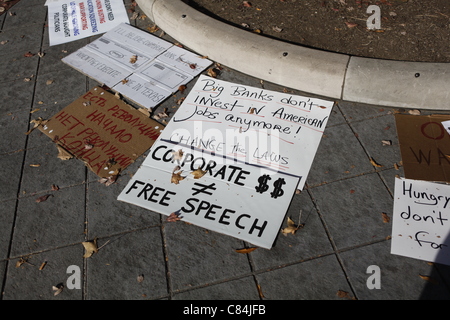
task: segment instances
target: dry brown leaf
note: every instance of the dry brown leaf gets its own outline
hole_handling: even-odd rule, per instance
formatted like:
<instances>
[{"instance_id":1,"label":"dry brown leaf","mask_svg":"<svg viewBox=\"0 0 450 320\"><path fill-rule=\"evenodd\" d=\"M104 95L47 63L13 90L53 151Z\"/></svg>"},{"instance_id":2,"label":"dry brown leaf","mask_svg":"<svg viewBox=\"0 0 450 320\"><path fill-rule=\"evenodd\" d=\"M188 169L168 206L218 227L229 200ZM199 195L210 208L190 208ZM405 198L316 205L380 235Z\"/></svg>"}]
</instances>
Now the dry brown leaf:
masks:
<instances>
[{"instance_id":1,"label":"dry brown leaf","mask_svg":"<svg viewBox=\"0 0 450 320\"><path fill-rule=\"evenodd\" d=\"M59 284L55 285L57 286L52 286L52 290L55 291L54 293L54 297L55 296L59 294L63 291L64 287L65 286L61 283Z\"/></svg>"},{"instance_id":2,"label":"dry brown leaf","mask_svg":"<svg viewBox=\"0 0 450 320\"><path fill-rule=\"evenodd\" d=\"M179 182L185 179L185 177L181 176L182 171L180 171L176 173L174 171L172 174L171 179L171 183L178 184L179 184Z\"/></svg>"},{"instance_id":3,"label":"dry brown leaf","mask_svg":"<svg viewBox=\"0 0 450 320\"><path fill-rule=\"evenodd\" d=\"M382 212L382 218L384 223L388 223L390 222L390 218L386 213Z\"/></svg>"},{"instance_id":4,"label":"dry brown leaf","mask_svg":"<svg viewBox=\"0 0 450 320\"><path fill-rule=\"evenodd\" d=\"M36 199L35 201L38 203L46 201L50 196L54 196L50 194L46 194L46 195L41 196Z\"/></svg>"},{"instance_id":5,"label":"dry brown leaf","mask_svg":"<svg viewBox=\"0 0 450 320\"><path fill-rule=\"evenodd\" d=\"M251 248L236 249L235 251L238 253L249 253L257 249L257 247L253 247Z\"/></svg>"},{"instance_id":6,"label":"dry brown leaf","mask_svg":"<svg viewBox=\"0 0 450 320\"><path fill-rule=\"evenodd\" d=\"M369 159L372 165L376 167L382 167L384 166L379 164L372 158Z\"/></svg>"},{"instance_id":7,"label":"dry brown leaf","mask_svg":"<svg viewBox=\"0 0 450 320\"><path fill-rule=\"evenodd\" d=\"M180 85L178 89L180 92L181 93L183 93L186 88L186 86L184 85Z\"/></svg>"},{"instance_id":8,"label":"dry brown leaf","mask_svg":"<svg viewBox=\"0 0 450 320\"><path fill-rule=\"evenodd\" d=\"M198 179L202 177L206 174L206 171L201 170L200 167L199 168L192 172L191 173L194 177L194 179Z\"/></svg>"},{"instance_id":9,"label":"dry brown leaf","mask_svg":"<svg viewBox=\"0 0 450 320\"><path fill-rule=\"evenodd\" d=\"M437 283L439 282L435 279L429 276L421 275L419 273L419 277L426 281L427 281L435 285L439 284Z\"/></svg>"},{"instance_id":10,"label":"dry brown leaf","mask_svg":"<svg viewBox=\"0 0 450 320\"><path fill-rule=\"evenodd\" d=\"M92 256L93 254L98 252L97 242L97 238L96 238L92 241L82 242L82 246L83 245L85 249L85 253L83 256L84 258L88 258Z\"/></svg>"},{"instance_id":11,"label":"dry brown leaf","mask_svg":"<svg viewBox=\"0 0 450 320\"><path fill-rule=\"evenodd\" d=\"M73 155L71 154L62 147L58 145L57 144L58 153L57 157L62 160L67 160L73 158Z\"/></svg>"},{"instance_id":12,"label":"dry brown leaf","mask_svg":"<svg viewBox=\"0 0 450 320\"><path fill-rule=\"evenodd\" d=\"M209 68L207 71L207 75L213 78L216 78L217 76L217 71L213 68Z\"/></svg>"},{"instance_id":13,"label":"dry brown leaf","mask_svg":"<svg viewBox=\"0 0 450 320\"><path fill-rule=\"evenodd\" d=\"M280 231L286 236L288 233L295 234L297 230L298 230L304 226L303 224L296 225L293 220L289 217L288 216L287 221L288 226Z\"/></svg>"},{"instance_id":14,"label":"dry brown leaf","mask_svg":"<svg viewBox=\"0 0 450 320\"><path fill-rule=\"evenodd\" d=\"M353 28L357 26L358 26L358 24L349 22L345 22L345 24L346 24L348 28Z\"/></svg>"},{"instance_id":15,"label":"dry brown leaf","mask_svg":"<svg viewBox=\"0 0 450 320\"><path fill-rule=\"evenodd\" d=\"M182 219L181 215L180 217L181 211L179 210L177 211L172 213L168 216L166 220L169 222L174 222L178 221Z\"/></svg>"},{"instance_id":16,"label":"dry brown leaf","mask_svg":"<svg viewBox=\"0 0 450 320\"><path fill-rule=\"evenodd\" d=\"M138 58L137 55L133 55L130 59L130 63L132 64L136 63Z\"/></svg>"},{"instance_id":17,"label":"dry brown leaf","mask_svg":"<svg viewBox=\"0 0 450 320\"><path fill-rule=\"evenodd\" d=\"M173 158L173 160L181 160L183 156L184 152L180 149L177 151L172 152Z\"/></svg>"}]
</instances>

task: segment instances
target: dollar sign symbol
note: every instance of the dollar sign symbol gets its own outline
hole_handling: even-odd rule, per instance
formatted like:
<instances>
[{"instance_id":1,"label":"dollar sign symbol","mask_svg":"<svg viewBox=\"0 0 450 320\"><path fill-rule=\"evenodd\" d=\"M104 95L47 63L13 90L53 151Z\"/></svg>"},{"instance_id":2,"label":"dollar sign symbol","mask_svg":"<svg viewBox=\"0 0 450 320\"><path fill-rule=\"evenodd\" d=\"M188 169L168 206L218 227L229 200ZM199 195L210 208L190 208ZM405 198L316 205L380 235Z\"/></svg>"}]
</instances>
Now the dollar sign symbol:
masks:
<instances>
[{"instance_id":1,"label":"dollar sign symbol","mask_svg":"<svg viewBox=\"0 0 450 320\"><path fill-rule=\"evenodd\" d=\"M274 182L274 189L272 193L271 191L271 197L276 199L284 194L284 192L282 189L282 185L286 184L285 180L283 178L279 178L278 180Z\"/></svg>"},{"instance_id":2,"label":"dollar sign symbol","mask_svg":"<svg viewBox=\"0 0 450 320\"><path fill-rule=\"evenodd\" d=\"M257 192L262 193L268 190L269 186L267 184L268 180L271 180L270 176L266 174L258 178L259 186L256 186L255 188Z\"/></svg>"}]
</instances>

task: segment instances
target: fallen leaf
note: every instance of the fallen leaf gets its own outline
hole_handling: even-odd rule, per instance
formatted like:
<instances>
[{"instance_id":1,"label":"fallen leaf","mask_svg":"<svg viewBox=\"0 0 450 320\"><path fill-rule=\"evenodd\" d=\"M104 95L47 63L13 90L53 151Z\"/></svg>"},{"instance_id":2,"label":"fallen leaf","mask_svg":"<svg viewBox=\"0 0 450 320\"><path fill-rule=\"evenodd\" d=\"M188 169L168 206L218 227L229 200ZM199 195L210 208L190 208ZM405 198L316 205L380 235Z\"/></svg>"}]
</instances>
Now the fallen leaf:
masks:
<instances>
[{"instance_id":1,"label":"fallen leaf","mask_svg":"<svg viewBox=\"0 0 450 320\"><path fill-rule=\"evenodd\" d=\"M20 267L21 265L27 262L26 259L22 258L19 258L18 261L17 260L15 267L16 265L16 268Z\"/></svg>"},{"instance_id":2,"label":"fallen leaf","mask_svg":"<svg viewBox=\"0 0 450 320\"><path fill-rule=\"evenodd\" d=\"M118 175L113 175L111 176L110 176L106 178L102 178L98 181L101 183L107 185L105 186L109 186L117 181Z\"/></svg>"},{"instance_id":3,"label":"fallen leaf","mask_svg":"<svg viewBox=\"0 0 450 320\"><path fill-rule=\"evenodd\" d=\"M295 234L297 230L298 230L304 226L303 224L296 225L293 220L289 217L288 216L287 221L288 227L285 228L280 231L286 236L288 233Z\"/></svg>"},{"instance_id":4,"label":"fallen leaf","mask_svg":"<svg viewBox=\"0 0 450 320\"><path fill-rule=\"evenodd\" d=\"M58 186L54 184L52 184L51 189L53 191L58 191L59 190L59 186Z\"/></svg>"},{"instance_id":5,"label":"fallen leaf","mask_svg":"<svg viewBox=\"0 0 450 320\"><path fill-rule=\"evenodd\" d=\"M201 170L200 167L199 168L192 172L191 173L194 177L194 179L198 179L205 175L206 173L206 171Z\"/></svg>"},{"instance_id":6,"label":"fallen leaf","mask_svg":"<svg viewBox=\"0 0 450 320\"><path fill-rule=\"evenodd\" d=\"M372 165L376 167L382 167L384 166L379 164L372 158L369 159Z\"/></svg>"},{"instance_id":7,"label":"fallen leaf","mask_svg":"<svg viewBox=\"0 0 450 320\"><path fill-rule=\"evenodd\" d=\"M47 80L46 83L46 85L49 85L53 83L55 81L53 80Z\"/></svg>"},{"instance_id":8,"label":"fallen leaf","mask_svg":"<svg viewBox=\"0 0 450 320\"><path fill-rule=\"evenodd\" d=\"M186 86L184 85L180 85L178 89L180 92L181 93L183 93L186 88Z\"/></svg>"},{"instance_id":9,"label":"fallen leaf","mask_svg":"<svg viewBox=\"0 0 450 320\"><path fill-rule=\"evenodd\" d=\"M88 258L92 256L93 254L98 252L97 242L97 238L96 238L92 241L82 242L82 246L83 245L85 249L85 253L83 256L84 258Z\"/></svg>"},{"instance_id":10,"label":"fallen leaf","mask_svg":"<svg viewBox=\"0 0 450 320\"><path fill-rule=\"evenodd\" d=\"M186 178L182 176L181 175L182 171L180 171L176 173L174 172L172 173L171 182L171 183L178 184L180 184L178 183Z\"/></svg>"},{"instance_id":11,"label":"fallen leaf","mask_svg":"<svg viewBox=\"0 0 450 320\"><path fill-rule=\"evenodd\" d=\"M421 111L416 109L417 110L409 110L408 113L412 115L420 115L421 113Z\"/></svg>"},{"instance_id":12,"label":"fallen leaf","mask_svg":"<svg viewBox=\"0 0 450 320\"><path fill-rule=\"evenodd\" d=\"M180 149L177 151L172 152L173 158L173 160L181 160L183 156L184 152Z\"/></svg>"},{"instance_id":13,"label":"fallen leaf","mask_svg":"<svg viewBox=\"0 0 450 320\"><path fill-rule=\"evenodd\" d=\"M46 201L50 196L54 196L50 194L46 194L46 195L41 196L36 199L35 201L38 203Z\"/></svg>"},{"instance_id":14,"label":"fallen leaf","mask_svg":"<svg viewBox=\"0 0 450 320\"><path fill-rule=\"evenodd\" d=\"M133 55L130 59L130 63L132 64L136 63L138 58L137 55Z\"/></svg>"},{"instance_id":15,"label":"fallen leaf","mask_svg":"<svg viewBox=\"0 0 450 320\"><path fill-rule=\"evenodd\" d=\"M249 253L259 248L255 247L252 247L250 248L236 249L235 251L238 253Z\"/></svg>"},{"instance_id":16,"label":"fallen leaf","mask_svg":"<svg viewBox=\"0 0 450 320\"><path fill-rule=\"evenodd\" d=\"M207 75L213 78L216 78L217 76L217 71L213 68L209 68L207 71Z\"/></svg>"},{"instance_id":17,"label":"fallen leaf","mask_svg":"<svg viewBox=\"0 0 450 320\"><path fill-rule=\"evenodd\" d=\"M57 157L61 160L67 160L73 158L73 155L71 154L63 148L61 146L57 145L58 153Z\"/></svg>"},{"instance_id":18,"label":"fallen leaf","mask_svg":"<svg viewBox=\"0 0 450 320\"><path fill-rule=\"evenodd\" d=\"M349 22L345 22L345 24L346 24L348 28L353 28L357 26L358 26L358 24Z\"/></svg>"},{"instance_id":19,"label":"fallen leaf","mask_svg":"<svg viewBox=\"0 0 450 320\"><path fill-rule=\"evenodd\" d=\"M388 223L390 222L390 218L386 213L382 212L382 218L384 223Z\"/></svg>"},{"instance_id":20,"label":"fallen leaf","mask_svg":"<svg viewBox=\"0 0 450 320\"><path fill-rule=\"evenodd\" d=\"M182 217L180 216L181 212L180 210L177 211L172 213L167 217L166 221L171 222L175 222L181 220Z\"/></svg>"},{"instance_id":21,"label":"fallen leaf","mask_svg":"<svg viewBox=\"0 0 450 320\"><path fill-rule=\"evenodd\" d=\"M28 52L24 54L24 57L31 57L35 55L36 54L30 53L32 52Z\"/></svg>"},{"instance_id":22,"label":"fallen leaf","mask_svg":"<svg viewBox=\"0 0 450 320\"><path fill-rule=\"evenodd\" d=\"M39 268L40 271L44 269L47 263L47 261L44 261Z\"/></svg>"},{"instance_id":23,"label":"fallen leaf","mask_svg":"<svg viewBox=\"0 0 450 320\"><path fill-rule=\"evenodd\" d=\"M61 283L57 284L56 286L52 286L52 290L55 291L54 293L54 297L55 296L59 294L63 291L64 287L65 286Z\"/></svg>"},{"instance_id":24,"label":"fallen leaf","mask_svg":"<svg viewBox=\"0 0 450 320\"><path fill-rule=\"evenodd\" d=\"M439 282L435 279L429 276L421 275L419 273L419 277L426 281L427 281L435 285L439 284L437 283Z\"/></svg>"}]
</instances>

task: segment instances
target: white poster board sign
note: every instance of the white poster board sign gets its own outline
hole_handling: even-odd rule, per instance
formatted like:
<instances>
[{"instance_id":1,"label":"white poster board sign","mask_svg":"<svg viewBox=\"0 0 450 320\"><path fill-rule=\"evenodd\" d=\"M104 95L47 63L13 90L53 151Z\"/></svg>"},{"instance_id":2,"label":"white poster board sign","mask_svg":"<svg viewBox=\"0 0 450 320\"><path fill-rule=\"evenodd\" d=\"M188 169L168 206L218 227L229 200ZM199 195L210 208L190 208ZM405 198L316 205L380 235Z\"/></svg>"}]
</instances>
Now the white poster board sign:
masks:
<instances>
[{"instance_id":1,"label":"white poster board sign","mask_svg":"<svg viewBox=\"0 0 450 320\"><path fill-rule=\"evenodd\" d=\"M175 212L184 221L247 241L261 247L270 249L277 235L296 189L303 187L334 102L303 97L236 84L215 79L202 75L151 149L145 161L117 199L167 215Z\"/></svg>"},{"instance_id":2,"label":"white poster board sign","mask_svg":"<svg viewBox=\"0 0 450 320\"><path fill-rule=\"evenodd\" d=\"M416 259L450 265L450 185L426 181L401 178L396 178L395 185L395 190L391 253Z\"/></svg>"},{"instance_id":3,"label":"white poster board sign","mask_svg":"<svg viewBox=\"0 0 450 320\"><path fill-rule=\"evenodd\" d=\"M177 91L181 85L185 85L209 66L213 62L183 48L176 46L171 43L130 25L122 23L91 43L62 59L62 61L90 77L118 92L129 99L146 108L153 108L173 93Z\"/></svg>"},{"instance_id":4,"label":"white poster board sign","mask_svg":"<svg viewBox=\"0 0 450 320\"><path fill-rule=\"evenodd\" d=\"M50 46L56 45L88 37L106 32L115 27L121 23L128 23L129 20L122 0L52 0L45 3L48 9L48 22Z\"/></svg>"}]
</instances>

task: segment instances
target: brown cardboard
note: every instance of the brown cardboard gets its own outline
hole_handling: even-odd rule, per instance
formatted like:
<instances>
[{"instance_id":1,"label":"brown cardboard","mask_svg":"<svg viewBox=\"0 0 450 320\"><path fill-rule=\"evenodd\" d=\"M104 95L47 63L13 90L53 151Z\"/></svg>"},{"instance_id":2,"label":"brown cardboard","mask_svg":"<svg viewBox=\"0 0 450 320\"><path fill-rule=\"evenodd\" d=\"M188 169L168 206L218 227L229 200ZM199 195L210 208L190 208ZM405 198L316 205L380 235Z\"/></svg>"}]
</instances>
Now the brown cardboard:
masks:
<instances>
[{"instance_id":1,"label":"brown cardboard","mask_svg":"<svg viewBox=\"0 0 450 320\"><path fill-rule=\"evenodd\" d=\"M95 173L104 179L118 174L134 161L138 157L152 146L162 130L163 126L121 100L112 94L99 87L95 87L72 103L48 120L43 122L38 128L49 137L60 147L75 157L83 161Z\"/></svg>"},{"instance_id":2,"label":"brown cardboard","mask_svg":"<svg viewBox=\"0 0 450 320\"><path fill-rule=\"evenodd\" d=\"M411 179L431 181L450 182L450 136L442 125L442 121L450 120L450 115L429 115L423 116L396 114L395 116L398 136L404 169L404 174L406 178Z\"/></svg>"}]
</instances>

